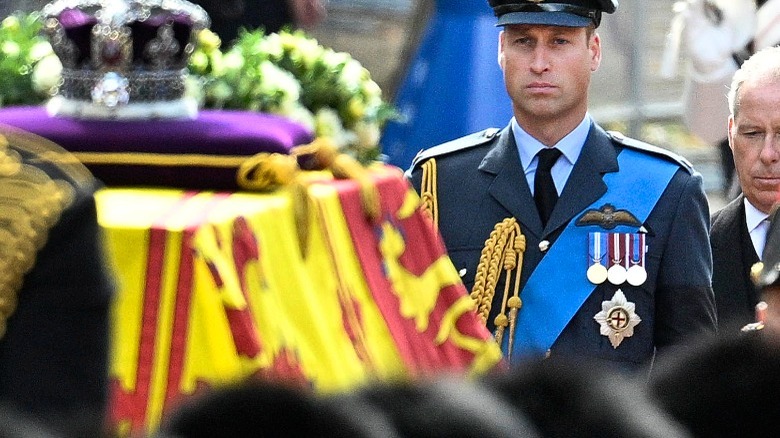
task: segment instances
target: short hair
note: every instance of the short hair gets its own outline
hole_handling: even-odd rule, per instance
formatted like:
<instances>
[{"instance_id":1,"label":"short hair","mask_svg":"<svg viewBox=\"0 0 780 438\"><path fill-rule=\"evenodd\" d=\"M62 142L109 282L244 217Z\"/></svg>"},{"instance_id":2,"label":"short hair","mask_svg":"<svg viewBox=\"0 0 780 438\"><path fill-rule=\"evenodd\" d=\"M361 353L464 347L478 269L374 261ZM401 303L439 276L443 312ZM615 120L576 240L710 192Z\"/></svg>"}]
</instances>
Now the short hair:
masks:
<instances>
[{"instance_id":1,"label":"short hair","mask_svg":"<svg viewBox=\"0 0 780 438\"><path fill-rule=\"evenodd\" d=\"M759 330L744 333L738 332L709 339L687 350L656 364L649 383L649 391L657 401L696 437L773 436L780 428L780 407L777 396L780 385L780 349L773 334Z\"/></svg>"},{"instance_id":2,"label":"short hair","mask_svg":"<svg viewBox=\"0 0 780 438\"><path fill-rule=\"evenodd\" d=\"M739 92L745 81L759 77L772 77L780 80L780 46L775 46L762 49L753 54L748 60L747 59L733 76L728 95L728 103L731 116L736 117L739 109Z\"/></svg>"},{"instance_id":3,"label":"short hair","mask_svg":"<svg viewBox=\"0 0 780 438\"><path fill-rule=\"evenodd\" d=\"M325 438L373 438L384 436L348 413L337 409L331 404L326 403L309 389L293 387L286 383L257 380L250 380L223 387L214 388L193 397L178 405L163 421L156 437L197 438L215 437L274 436L315 436Z\"/></svg>"},{"instance_id":4,"label":"short hair","mask_svg":"<svg viewBox=\"0 0 780 438\"><path fill-rule=\"evenodd\" d=\"M488 376L487 381L501 396L525 414L545 438L599 437L604 438L636 437L649 438L689 438L688 431L646 393L644 382L633 374L623 374L606 362L591 358L586 359L567 356L553 355L546 359L525 361L507 373Z\"/></svg>"},{"instance_id":5,"label":"short hair","mask_svg":"<svg viewBox=\"0 0 780 438\"><path fill-rule=\"evenodd\" d=\"M377 382L346 394L333 396L334 405L351 412L370 411L383 417L386 422L385 430L393 432L387 437L422 438L449 438L514 437L541 438L535 427L526 416L489 387L476 381L458 376L441 375L431 380L422 379L413 381ZM360 414L361 419L366 415Z\"/></svg>"}]
</instances>

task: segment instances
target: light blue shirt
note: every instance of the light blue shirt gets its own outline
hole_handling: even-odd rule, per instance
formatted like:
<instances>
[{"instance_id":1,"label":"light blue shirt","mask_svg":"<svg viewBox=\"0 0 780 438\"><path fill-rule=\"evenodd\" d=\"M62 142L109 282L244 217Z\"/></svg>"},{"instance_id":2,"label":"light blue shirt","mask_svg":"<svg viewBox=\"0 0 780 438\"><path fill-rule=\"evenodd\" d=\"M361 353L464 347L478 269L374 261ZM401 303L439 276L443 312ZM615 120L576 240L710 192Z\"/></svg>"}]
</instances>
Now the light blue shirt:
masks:
<instances>
[{"instance_id":1,"label":"light blue shirt","mask_svg":"<svg viewBox=\"0 0 780 438\"><path fill-rule=\"evenodd\" d=\"M581 123L554 146L561 151L562 155L552 167L551 172L558 194L560 195L581 152L593 121L587 113ZM547 147L522 129L513 117L511 124L513 133L517 146L522 167L532 195L534 191L534 179L538 161L537 152Z\"/></svg>"}]
</instances>

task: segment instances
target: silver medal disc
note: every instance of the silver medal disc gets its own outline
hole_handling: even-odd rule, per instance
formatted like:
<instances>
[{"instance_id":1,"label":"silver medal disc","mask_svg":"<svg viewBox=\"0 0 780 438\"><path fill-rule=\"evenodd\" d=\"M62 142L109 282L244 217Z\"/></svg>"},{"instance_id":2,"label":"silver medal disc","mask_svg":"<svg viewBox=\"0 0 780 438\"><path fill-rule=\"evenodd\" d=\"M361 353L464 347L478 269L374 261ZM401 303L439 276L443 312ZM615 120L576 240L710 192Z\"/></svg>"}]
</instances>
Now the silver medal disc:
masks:
<instances>
[{"instance_id":1,"label":"silver medal disc","mask_svg":"<svg viewBox=\"0 0 780 438\"><path fill-rule=\"evenodd\" d=\"M638 265L634 265L629 268L626 274L626 280L630 285L635 286L639 286L645 283L647 277L647 273L644 267Z\"/></svg>"},{"instance_id":2,"label":"silver medal disc","mask_svg":"<svg viewBox=\"0 0 780 438\"><path fill-rule=\"evenodd\" d=\"M600 263L596 263L589 267L586 274L589 281L594 284L600 284L604 283L607 279L608 275L607 268Z\"/></svg>"},{"instance_id":3,"label":"silver medal disc","mask_svg":"<svg viewBox=\"0 0 780 438\"><path fill-rule=\"evenodd\" d=\"M608 270L607 274L607 278L611 284L615 285L619 285L623 284L626 280L627 273L625 268L620 265L612 265Z\"/></svg>"}]
</instances>

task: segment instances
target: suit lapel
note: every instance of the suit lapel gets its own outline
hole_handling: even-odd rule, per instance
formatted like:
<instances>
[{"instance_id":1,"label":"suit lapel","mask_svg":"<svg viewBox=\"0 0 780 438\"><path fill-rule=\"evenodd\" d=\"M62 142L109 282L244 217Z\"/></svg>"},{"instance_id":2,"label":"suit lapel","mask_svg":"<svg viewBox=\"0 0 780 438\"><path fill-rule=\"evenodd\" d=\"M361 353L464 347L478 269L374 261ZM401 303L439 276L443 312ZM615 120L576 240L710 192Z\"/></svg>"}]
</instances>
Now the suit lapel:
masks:
<instances>
[{"instance_id":1,"label":"suit lapel","mask_svg":"<svg viewBox=\"0 0 780 438\"><path fill-rule=\"evenodd\" d=\"M739 239L741 243L741 256L742 258L740 266L748 268L742 270L742 280L753 302L759 302L758 292L750 276L750 268L756 263L760 261L759 255L757 254L751 238L747 228L746 214L743 195L739 196L739 207L737 217L740 232ZM733 247L739 247L737 244Z\"/></svg>"}]
</instances>

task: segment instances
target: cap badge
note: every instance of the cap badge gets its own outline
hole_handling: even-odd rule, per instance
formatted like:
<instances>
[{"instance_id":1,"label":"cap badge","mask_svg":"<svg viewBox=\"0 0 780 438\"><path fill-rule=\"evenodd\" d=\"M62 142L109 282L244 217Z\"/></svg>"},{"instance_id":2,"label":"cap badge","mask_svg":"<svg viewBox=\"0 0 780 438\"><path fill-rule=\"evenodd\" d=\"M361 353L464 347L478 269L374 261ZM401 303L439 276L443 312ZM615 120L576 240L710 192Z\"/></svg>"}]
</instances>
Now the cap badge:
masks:
<instances>
[{"instance_id":1,"label":"cap badge","mask_svg":"<svg viewBox=\"0 0 780 438\"><path fill-rule=\"evenodd\" d=\"M633 336L634 332L634 327L641 322L641 318L635 313L635 303L628 302L622 291L618 288L611 300L602 302L602 310L593 317L600 324L600 334L608 337L613 348L617 348L622 343L623 339Z\"/></svg>"}]
</instances>

